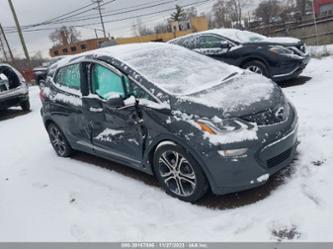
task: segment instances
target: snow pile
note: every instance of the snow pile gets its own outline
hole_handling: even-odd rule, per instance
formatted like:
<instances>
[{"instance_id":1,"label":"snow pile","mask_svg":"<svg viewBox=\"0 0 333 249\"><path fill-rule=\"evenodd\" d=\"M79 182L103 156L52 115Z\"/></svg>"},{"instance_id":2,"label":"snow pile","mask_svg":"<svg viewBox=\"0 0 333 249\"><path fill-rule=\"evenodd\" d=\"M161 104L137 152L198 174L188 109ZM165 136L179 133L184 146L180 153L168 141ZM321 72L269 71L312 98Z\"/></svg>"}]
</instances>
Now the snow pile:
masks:
<instances>
[{"instance_id":1,"label":"snow pile","mask_svg":"<svg viewBox=\"0 0 333 249\"><path fill-rule=\"evenodd\" d=\"M329 45L313 46L308 46L307 49L308 49L311 56L316 58L320 58L326 56L333 55L333 44Z\"/></svg>"}]
</instances>

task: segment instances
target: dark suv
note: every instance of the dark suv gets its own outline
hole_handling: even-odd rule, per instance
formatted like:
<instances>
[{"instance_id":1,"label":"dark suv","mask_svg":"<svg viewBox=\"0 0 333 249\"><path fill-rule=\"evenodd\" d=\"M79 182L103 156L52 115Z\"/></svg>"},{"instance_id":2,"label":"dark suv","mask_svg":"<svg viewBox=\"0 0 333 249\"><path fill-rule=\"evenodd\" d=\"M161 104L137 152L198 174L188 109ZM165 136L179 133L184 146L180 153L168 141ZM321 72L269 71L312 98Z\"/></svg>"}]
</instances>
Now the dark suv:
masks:
<instances>
[{"instance_id":1,"label":"dark suv","mask_svg":"<svg viewBox=\"0 0 333 249\"><path fill-rule=\"evenodd\" d=\"M175 45L154 43L113 46L62 59L50 68L48 78L40 93L43 105L41 113L53 147L59 156L67 157L75 150L79 150L112 160L156 176L160 183L169 194L180 199L193 202L202 197L209 188L216 194L223 194L251 188L264 184L270 176L289 164L295 153L297 142L297 115L295 110L275 83L263 76L228 65Z\"/></svg>"},{"instance_id":2,"label":"dark suv","mask_svg":"<svg viewBox=\"0 0 333 249\"><path fill-rule=\"evenodd\" d=\"M182 46L227 63L233 65L264 75L278 82L294 78L300 74L308 64L310 57L305 45L301 40L288 37L268 37L247 31L242 31L235 29L216 29L197 33L172 40L170 43Z\"/></svg>"}]
</instances>

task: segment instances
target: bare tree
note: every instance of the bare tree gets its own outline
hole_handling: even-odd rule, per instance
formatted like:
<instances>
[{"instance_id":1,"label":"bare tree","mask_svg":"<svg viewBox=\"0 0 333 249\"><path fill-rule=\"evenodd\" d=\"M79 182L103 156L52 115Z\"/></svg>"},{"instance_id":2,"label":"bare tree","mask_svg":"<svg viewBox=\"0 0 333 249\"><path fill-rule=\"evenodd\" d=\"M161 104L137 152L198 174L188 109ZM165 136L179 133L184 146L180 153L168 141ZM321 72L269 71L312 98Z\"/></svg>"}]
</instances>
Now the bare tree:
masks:
<instances>
[{"instance_id":1,"label":"bare tree","mask_svg":"<svg viewBox=\"0 0 333 249\"><path fill-rule=\"evenodd\" d=\"M136 24L135 23L132 27L133 31L136 36L142 36L147 35L154 34L154 31L142 23L141 19L137 19Z\"/></svg>"},{"instance_id":2,"label":"bare tree","mask_svg":"<svg viewBox=\"0 0 333 249\"><path fill-rule=\"evenodd\" d=\"M189 20L193 17L199 16L198 15L198 13L196 8L195 7L191 7L186 9L185 10L185 15L186 15L185 19L188 20Z\"/></svg>"},{"instance_id":3,"label":"bare tree","mask_svg":"<svg viewBox=\"0 0 333 249\"><path fill-rule=\"evenodd\" d=\"M227 6L229 13L230 19L238 25L241 24L242 17L242 13L241 0L231 0L227 1Z\"/></svg>"},{"instance_id":4,"label":"bare tree","mask_svg":"<svg viewBox=\"0 0 333 249\"><path fill-rule=\"evenodd\" d=\"M165 33L170 31L169 29L169 25L166 23L160 23L156 25L155 24L154 31L154 32L158 34L161 33Z\"/></svg>"},{"instance_id":5,"label":"bare tree","mask_svg":"<svg viewBox=\"0 0 333 249\"><path fill-rule=\"evenodd\" d=\"M79 31L78 31L73 27L62 26L62 27L56 29L56 30L49 34L49 38L53 43L55 45L63 44L63 38L67 40L65 41L69 44L79 41L79 39L81 35ZM63 37L62 35L63 33Z\"/></svg>"},{"instance_id":6,"label":"bare tree","mask_svg":"<svg viewBox=\"0 0 333 249\"><path fill-rule=\"evenodd\" d=\"M281 6L278 0L267 0L262 2L261 2L255 11L255 16L259 19L261 19L264 24L268 24L271 23L274 17L278 17L280 15L281 11Z\"/></svg>"},{"instance_id":7,"label":"bare tree","mask_svg":"<svg viewBox=\"0 0 333 249\"><path fill-rule=\"evenodd\" d=\"M228 21L228 12L225 0L218 0L213 6L212 11L214 19L212 22L213 22L213 25L211 25L218 28L221 27L229 27L230 23L230 21Z\"/></svg>"}]
</instances>

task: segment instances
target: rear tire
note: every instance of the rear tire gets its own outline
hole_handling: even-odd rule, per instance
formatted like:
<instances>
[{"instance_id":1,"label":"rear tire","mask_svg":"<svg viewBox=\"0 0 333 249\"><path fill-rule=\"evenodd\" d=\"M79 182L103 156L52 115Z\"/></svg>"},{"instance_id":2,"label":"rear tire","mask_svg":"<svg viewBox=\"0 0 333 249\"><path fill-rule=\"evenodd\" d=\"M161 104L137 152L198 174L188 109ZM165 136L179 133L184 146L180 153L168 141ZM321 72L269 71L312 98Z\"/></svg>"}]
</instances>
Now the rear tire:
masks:
<instances>
[{"instance_id":1,"label":"rear tire","mask_svg":"<svg viewBox=\"0 0 333 249\"><path fill-rule=\"evenodd\" d=\"M29 99L27 100L26 100L20 103L20 105L23 111L30 111L30 103Z\"/></svg>"},{"instance_id":2,"label":"rear tire","mask_svg":"<svg viewBox=\"0 0 333 249\"><path fill-rule=\"evenodd\" d=\"M253 61L248 62L245 64L243 66L244 69L247 69L251 71L265 76L269 78L270 78L270 74L268 69L266 65L262 62L257 60L253 60Z\"/></svg>"},{"instance_id":3,"label":"rear tire","mask_svg":"<svg viewBox=\"0 0 333 249\"><path fill-rule=\"evenodd\" d=\"M166 192L168 194L186 202L196 202L207 193L209 186L206 178L200 166L190 154L180 146L172 143L159 146L154 154L153 166L155 174L160 184Z\"/></svg>"},{"instance_id":4,"label":"rear tire","mask_svg":"<svg viewBox=\"0 0 333 249\"><path fill-rule=\"evenodd\" d=\"M63 133L58 126L57 127L54 123L50 123L47 129L49 136L51 144L58 156L63 157L69 157L72 153L72 149L69 144Z\"/></svg>"}]
</instances>

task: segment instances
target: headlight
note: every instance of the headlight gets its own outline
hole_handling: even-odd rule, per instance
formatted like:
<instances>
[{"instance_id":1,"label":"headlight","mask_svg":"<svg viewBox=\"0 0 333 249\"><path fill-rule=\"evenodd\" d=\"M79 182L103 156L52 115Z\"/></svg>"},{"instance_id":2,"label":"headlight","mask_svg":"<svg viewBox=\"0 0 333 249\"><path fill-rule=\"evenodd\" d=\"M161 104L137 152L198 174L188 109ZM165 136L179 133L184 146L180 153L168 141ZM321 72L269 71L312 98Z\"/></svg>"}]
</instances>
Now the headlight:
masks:
<instances>
[{"instance_id":1,"label":"headlight","mask_svg":"<svg viewBox=\"0 0 333 249\"><path fill-rule=\"evenodd\" d=\"M200 128L203 132L206 132L211 135L221 135L242 129L252 129L254 126L239 119L234 119L222 120L224 121L218 123L214 123L209 120L204 119L200 119L200 120L195 121L196 123Z\"/></svg>"},{"instance_id":2,"label":"headlight","mask_svg":"<svg viewBox=\"0 0 333 249\"><path fill-rule=\"evenodd\" d=\"M219 129L212 123L210 121L204 120L200 120L196 121L196 122L202 131L205 132L209 133L211 135L215 135L219 133Z\"/></svg>"},{"instance_id":3,"label":"headlight","mask_svg":"<svg viewBox=\"0 0 333 249\"><path fill-rule=\"evenodd\" d=\"M231 144L246 141L257 140L258 138L257 133L258 127L254 124L246 122L238 118L223 120L215 123L214 118L210 120L204 119L197 120L193 122L195 122L195 126L203 132L203 137L209 140L210 143L214 145ZM229 152L226 154L230 154L237 153L235 154L243 153L238 151L236 152Z\"/></svg>"},{"instance_id":4,"label":"headlight","mask_svg":"<svg viewBox=\"0 0 333 249\"><path fill-rule=\"evenodd\" d=\"M273 53L283 55L290 55L294 53L290 50L282 46L271 46L269 50Z\"/></svg>"}]
</instances>

